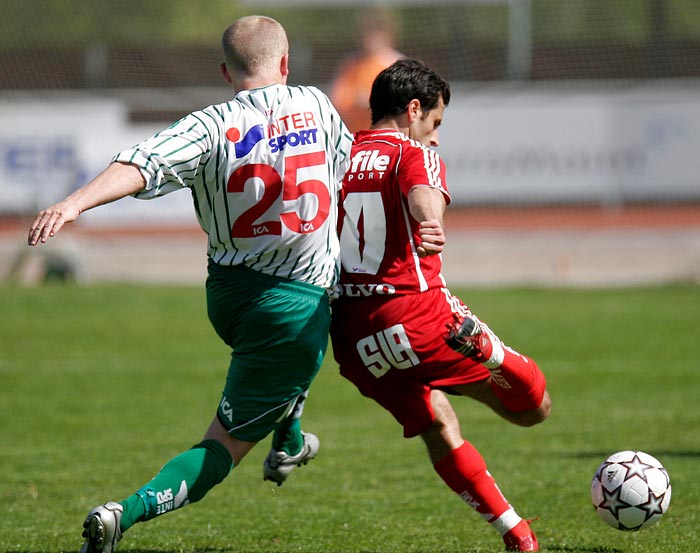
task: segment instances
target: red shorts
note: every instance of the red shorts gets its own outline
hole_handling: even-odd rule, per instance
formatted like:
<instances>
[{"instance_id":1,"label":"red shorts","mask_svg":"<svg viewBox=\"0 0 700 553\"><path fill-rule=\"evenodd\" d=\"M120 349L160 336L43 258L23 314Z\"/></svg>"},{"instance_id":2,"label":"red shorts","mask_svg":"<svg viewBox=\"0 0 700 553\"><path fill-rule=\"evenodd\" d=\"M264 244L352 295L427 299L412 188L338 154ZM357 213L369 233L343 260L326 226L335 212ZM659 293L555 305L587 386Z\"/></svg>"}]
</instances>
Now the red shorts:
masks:
<instances>
[{"instance_id":1,"label":"red shorts","mask_svg":"<svg viewBox=\"0 0 700 553\"><path fill-rule=\"evenodd\" d=\"M453 322L455 313L461 318L470 311L459 299L444 288L430 290L424 293L387 298L339 299L332 303L333 313L331 327L331 337L335 359L343 376L355 384L362 394L373 399L390 412L404 428L404 436L410 437L418 435L427 430L434 420L430 397L430 390L489 379L489 370L482 365L457 353L446 345L447 325Z\"/></svg>"}]
</instances>

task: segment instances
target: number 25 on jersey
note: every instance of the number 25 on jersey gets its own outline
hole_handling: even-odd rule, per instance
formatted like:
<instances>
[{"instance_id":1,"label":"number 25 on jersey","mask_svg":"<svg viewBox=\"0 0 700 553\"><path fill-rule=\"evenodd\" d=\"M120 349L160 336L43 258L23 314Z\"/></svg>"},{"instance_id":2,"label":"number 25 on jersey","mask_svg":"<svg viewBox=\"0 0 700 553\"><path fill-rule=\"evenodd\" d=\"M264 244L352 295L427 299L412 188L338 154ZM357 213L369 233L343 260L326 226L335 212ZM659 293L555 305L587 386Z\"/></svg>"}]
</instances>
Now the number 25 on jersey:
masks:
<instances>
[{"instance_id":1,"label":"number 25 on jersey","mask_svg":"<svg viewBox=\"0 0 700 553\"><path fill-rule=\"evenodd\" d=\"M264 193L258 201L238 217L233 224L231 234L232 238L252 238L268 234L281 235L283 225L295 233L306 234L314 232L328 219L331 198L328 186L319 179L310 179L298 181L300 169L325 165L326 156L324 151L289 156L285 158L284 178L271 166L263 164L250 164L241 166L230 175L227 185L228 193L243 192L246 182L252 178L259 178L264 185ZM307 211L303 209L306 202L303 196L309 193L315 197L317 206L316 215L310 219L304 219L299 215ZM283 212L273 209L281 195L282 201L295 201L294 210Z\"/></svg>"}]
</instances>

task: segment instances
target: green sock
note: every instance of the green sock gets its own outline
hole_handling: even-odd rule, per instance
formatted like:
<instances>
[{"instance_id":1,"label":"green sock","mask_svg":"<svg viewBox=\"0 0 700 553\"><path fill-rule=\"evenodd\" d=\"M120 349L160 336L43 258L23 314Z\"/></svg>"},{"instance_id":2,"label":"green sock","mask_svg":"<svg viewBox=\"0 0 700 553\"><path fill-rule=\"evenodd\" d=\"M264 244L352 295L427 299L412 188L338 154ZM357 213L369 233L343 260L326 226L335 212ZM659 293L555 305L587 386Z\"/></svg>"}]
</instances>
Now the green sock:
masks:
<instances>
[{"instance_id":1,"label":"green sock","mask_svg":"<svg viewBox=\"0 0 700 553\"><path fill-rule=\"evenodd\" d=\"M300 419L289 417L279 423L273 434L272 447L278 451L283 451L289 455L293 456L300 452L303 446L303 437L301 433L300 423Z\"/></svg>"},{"instance_id":2,"label":"green sock","mask_svg":"<svg viewBox=\"0 0 700 553\"><path fill-rule=\"evenodd\" d=\"M150 519L202 499L208 491L225 478L233 467L232 459L227 449L216 440L205 440L191 449L180 454L166 463L160 471L151 481L129 497L120 502L124 509L120 525L121 530L125 531L137 522Z\"/></svg>"}]
</instances>

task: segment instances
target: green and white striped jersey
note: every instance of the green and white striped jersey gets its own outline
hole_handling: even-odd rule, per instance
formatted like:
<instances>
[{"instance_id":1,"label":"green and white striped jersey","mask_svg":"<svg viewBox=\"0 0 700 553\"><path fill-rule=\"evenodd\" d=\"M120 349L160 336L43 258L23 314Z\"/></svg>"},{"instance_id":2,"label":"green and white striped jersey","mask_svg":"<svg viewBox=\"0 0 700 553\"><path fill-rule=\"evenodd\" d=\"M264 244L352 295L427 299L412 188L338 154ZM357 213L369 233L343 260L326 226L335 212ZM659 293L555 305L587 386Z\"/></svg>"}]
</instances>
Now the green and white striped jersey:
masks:
<instances>
[{"instance_id":1,"label":"green and white striped jersey","mask_svg":"<svg viewBox=\"0 0 700 553\"><path fill-rule=\"evenodd\" d=\"M327 288L336 282L338 274L337 202L342 179L349 165L352 136L326 96L315 87L273 85L238 93L232 101L193 112L163 131L116 156L113 161L126 162L139 166L148 184L135 198L151 199L185 187L191 190L199 224L209 237L208 255L213 262L223 265L244 265L254 270Z\"/></svg>"}]
</instances>

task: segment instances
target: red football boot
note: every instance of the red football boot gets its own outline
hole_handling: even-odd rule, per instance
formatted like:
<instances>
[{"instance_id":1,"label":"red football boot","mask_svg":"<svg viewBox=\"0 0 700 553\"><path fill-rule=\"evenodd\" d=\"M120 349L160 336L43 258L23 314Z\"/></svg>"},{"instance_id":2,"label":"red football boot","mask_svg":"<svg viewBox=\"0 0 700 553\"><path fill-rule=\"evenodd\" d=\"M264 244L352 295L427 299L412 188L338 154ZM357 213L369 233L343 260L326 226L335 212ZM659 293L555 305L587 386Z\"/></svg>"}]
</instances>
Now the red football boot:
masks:
<instances>
[{"instance_id":1,"label":"red football boot","mask_svg":"<svg viewBox=\"0 0 700 553\"><path fill-rule=\"evenodd\" d=\"M461 322L461 324L456 314L453 323L447 325L448 330L448 334L445 338L447 345L454 350L468 358L472 358L478 360L485 360L485 356L481 350L480 338L483 332L477 321L469 316L465 316Z\"/></svg>"},{"instance_id":2,"label":"red football boot","mask_svg":"<svg viewBox=\"0 0 700 553\"><path fill-rule=\"evenodd\" d=\"M507 551L526 552L539 552L539 545L536 537L530 527L530 521L522 520L520 523L506 533L503 537Z\"/></svg>"}]
</instances>

